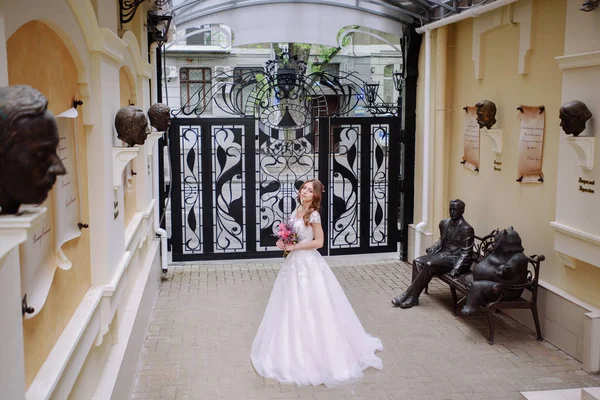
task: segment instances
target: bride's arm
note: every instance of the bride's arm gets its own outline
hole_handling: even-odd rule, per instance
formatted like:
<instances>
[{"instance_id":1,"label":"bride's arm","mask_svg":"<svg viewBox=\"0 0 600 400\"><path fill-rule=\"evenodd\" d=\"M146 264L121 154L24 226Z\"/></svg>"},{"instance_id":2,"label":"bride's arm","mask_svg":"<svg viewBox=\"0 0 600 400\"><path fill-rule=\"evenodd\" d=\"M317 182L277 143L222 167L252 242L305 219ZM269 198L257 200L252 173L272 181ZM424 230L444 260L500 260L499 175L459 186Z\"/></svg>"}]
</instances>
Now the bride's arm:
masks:
<instances>
[{"instance_id":1,"label":"bride's arm","mask_svg":"<svg viewBox=\"0 0 600 400\"><path fill-rule=\"evenodd\" d=\"M293 245L286 245L285 249L290 251L295 250L318 249L323 247L324 239L324 235L321 223L314 222L310 224L312 227L314 235L314 239L309 242L300 243Z\"/></svg>"}]
</instances>

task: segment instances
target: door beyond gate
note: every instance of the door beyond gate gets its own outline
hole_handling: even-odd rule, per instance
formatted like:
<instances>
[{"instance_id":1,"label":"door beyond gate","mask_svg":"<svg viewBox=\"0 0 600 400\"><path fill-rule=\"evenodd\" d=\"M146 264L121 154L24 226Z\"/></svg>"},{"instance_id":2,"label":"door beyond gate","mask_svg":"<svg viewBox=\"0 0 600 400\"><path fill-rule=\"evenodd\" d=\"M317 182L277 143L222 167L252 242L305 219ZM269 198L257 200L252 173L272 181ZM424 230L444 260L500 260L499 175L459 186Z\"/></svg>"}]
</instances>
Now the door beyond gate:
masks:
<instances>
[{"instance_id":1,"label":"door beyond gate","mask_svg":"<svg viewBox=\"0 0 600 400\"><path fill-rule=\"evenodd\" d=\"M281 256L281 251L275 246L277 225L285 221L297 205L297 194L302 182L317 177L324 185L321 210L325 241L320 253L332 255L397 251L398 172L401 165L399 143L399 117L354 117L349 118L321 118L303 129L279 130L264 125L252 118L173 118L169 134L172 170L171 191L172 261L270 257Z\"/></svg>"}]
</instances>

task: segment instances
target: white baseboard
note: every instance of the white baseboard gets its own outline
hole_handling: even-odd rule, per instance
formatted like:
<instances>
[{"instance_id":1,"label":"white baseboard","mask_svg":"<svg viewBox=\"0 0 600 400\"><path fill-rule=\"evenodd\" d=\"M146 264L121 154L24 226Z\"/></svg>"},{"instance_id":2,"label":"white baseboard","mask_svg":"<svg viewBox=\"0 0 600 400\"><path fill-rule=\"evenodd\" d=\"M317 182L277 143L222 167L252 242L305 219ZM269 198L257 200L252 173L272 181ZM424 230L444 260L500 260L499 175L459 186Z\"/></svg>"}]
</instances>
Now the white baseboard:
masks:
<instances>
[{"instance_id":1,"label":"white baseboard","mask_svg":"<svg viewBox=\"0 0 600 400\"><path fill-rule=\"evenodd\" d=\"M561 289L541 280L538 295L538 310L542 332L544 339L553 344L582 363L585 370L590 373L600 373L600 310L567 293ZM504 313L535 332L535 328L531 312L527 310L505 310Z\"/></svg>"},{"instance_id":2,"label":"white baseboard","mask_svg":"<svg viewBox=\"0 0 600 400\"><path fill-rule=\"evenodd\" d=\"M150 320L152 310L160 282L161 275L160 254L157 250L160 246L160 240L154 240L147 258L129 297L129 300L121 312L117 343L113 345L104 366L104 369L92 400L118 399L128 399L133 388L139 360Z\"/></svg>"},{"instance_id":3,"label":"white baseboard","mask_svg":"<svg viewBox=\"0 0 600 400\"><path fill-rule=\"evenodd\" d=\"M95 399L109 400L120 370L133 370L129 375L134 376L140 350L126 353L130 343L141 348L161 273L158 240L154 240L141 248L132 256L131 252L126 252L110 284L90 287L25 394L27 400L67 399L71 395L78 399L91 399L95 388L100 390L101 395ZM129 390L125 387L126 396L114 399L124 399L129 397ZM133 386L133 378L128 384ZM137 260L141 256L145 259Z\"/></svg>"}]
</instances>

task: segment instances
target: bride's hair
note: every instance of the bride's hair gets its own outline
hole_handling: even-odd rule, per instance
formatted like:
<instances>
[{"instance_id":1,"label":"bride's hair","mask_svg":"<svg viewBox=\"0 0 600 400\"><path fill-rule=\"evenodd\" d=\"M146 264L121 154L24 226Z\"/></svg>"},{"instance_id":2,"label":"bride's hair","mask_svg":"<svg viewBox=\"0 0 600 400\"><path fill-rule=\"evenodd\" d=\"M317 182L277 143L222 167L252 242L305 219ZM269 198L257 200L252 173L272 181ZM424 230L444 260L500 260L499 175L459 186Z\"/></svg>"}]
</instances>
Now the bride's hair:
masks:
<instances>
[{"instance_id":1,"label":"bride's hair","mask_svg":"<svg viewBox=\"0 0 600 400\"><path fill-rule=\"evenodd\" d=\"M304 182L300 188L298 195L298 202L301 204L300 194L304 186L308 183L312 183L313 189L313 198L310 205L308 210L305 210L303 217L303 221L307 227L309 224L310 216L313 211L320 212L321 208L321 197L324 190L322 183L317 179L311 179Z\"/></svg>"}]
</instances>

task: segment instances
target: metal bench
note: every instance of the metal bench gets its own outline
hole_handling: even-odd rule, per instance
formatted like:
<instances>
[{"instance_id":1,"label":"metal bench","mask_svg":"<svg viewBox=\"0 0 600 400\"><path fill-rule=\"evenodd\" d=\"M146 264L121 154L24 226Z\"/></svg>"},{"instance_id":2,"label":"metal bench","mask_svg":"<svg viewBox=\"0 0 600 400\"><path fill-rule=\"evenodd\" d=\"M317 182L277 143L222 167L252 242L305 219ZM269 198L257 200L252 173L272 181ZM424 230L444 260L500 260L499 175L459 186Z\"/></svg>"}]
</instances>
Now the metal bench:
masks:
<instances>
[{"instance_id":1,"label":"metal bench","mask_svg":"<svg viewBox=\"0 0 600 400\"><path fill-rule=\"evenodd\" d=\"M497 300L484 303L481 307L486 310L489 326L489 343L494 345L494 334L495 330L494 317L495 312L502 309L531 309L537 333L537 340L543 340L539 320L537 309L537 300L540 265L545 259L545 255L533 255L528 257L529 268L527 276L527 282L519 285L509 285L498 283L494 288L498 296ZM465 300L469 289L469 284L465 280L465 274L454 278L448 273L435 276L450 286L453 302L453 313L456 317L458 313L458 304ZM473 256L474 264L483 260L491 252L491 246L498 231L495 230L483 238L475 236L475 243L473 249ZM530 301L521 296L520 298L511 300L503 300L503 293L507 290L514 290L517 289L525 289L532 293ZM457 292L459 292L464 296L459 299ZM426 287L425 292L429 292Z\"/></svg>"}]
</instances>

